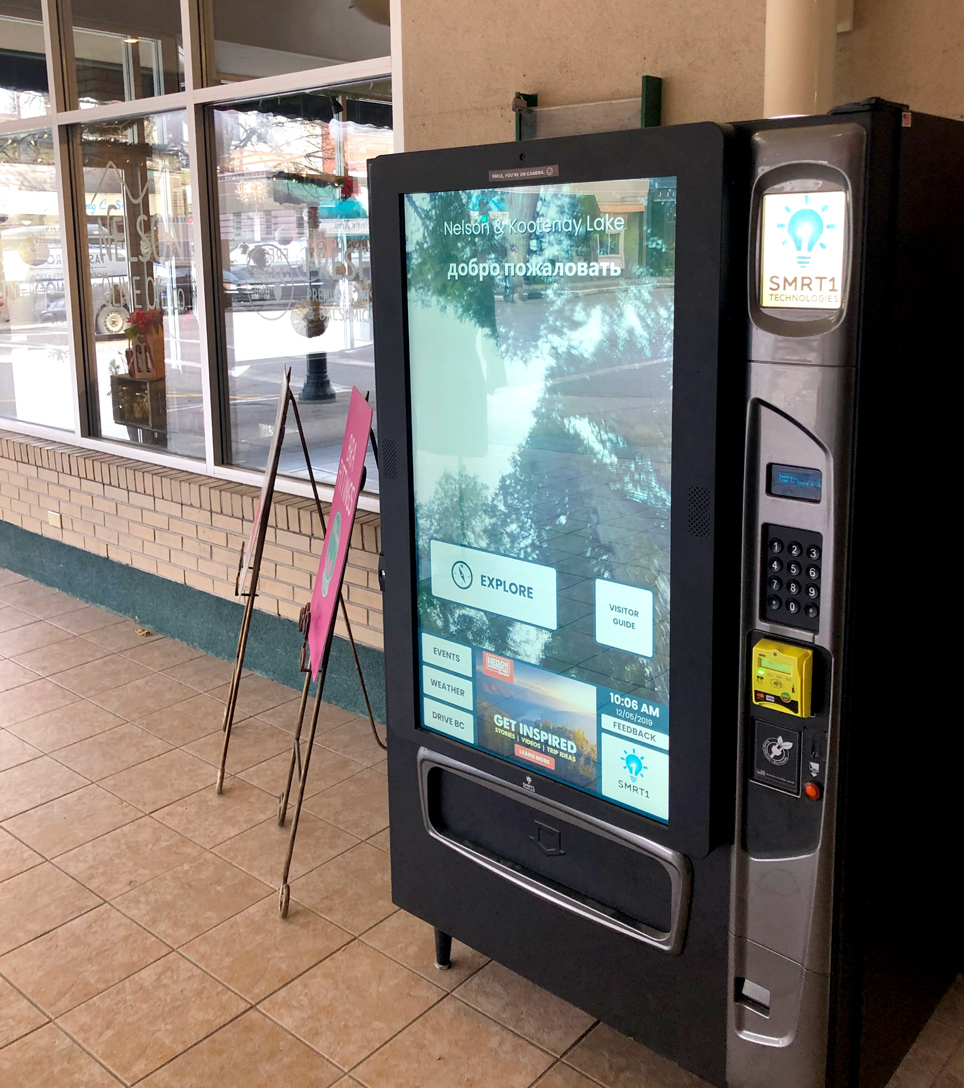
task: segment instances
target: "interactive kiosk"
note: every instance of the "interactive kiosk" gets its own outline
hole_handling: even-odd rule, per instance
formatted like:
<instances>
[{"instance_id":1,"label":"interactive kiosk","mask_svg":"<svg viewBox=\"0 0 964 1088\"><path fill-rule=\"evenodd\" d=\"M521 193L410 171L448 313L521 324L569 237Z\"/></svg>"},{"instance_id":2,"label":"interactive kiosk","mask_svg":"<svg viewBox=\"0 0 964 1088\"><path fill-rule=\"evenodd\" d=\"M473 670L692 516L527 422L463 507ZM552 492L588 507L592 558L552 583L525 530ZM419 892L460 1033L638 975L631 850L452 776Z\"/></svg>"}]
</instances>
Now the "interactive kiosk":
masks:
<instances>
[{"instance_id":1,"label":"interactive kiosk","mask_svg":"<svg viewBox=\"0 0 964 1088\"><path fill-rule=\"evenodd\" d=\"M961 352L956 318L964 285L964 126L873 99L820 117L724 126L705 124L384 157L372 162L372 230L382 487L393 899L444 935L455 936L717 1085L738 1088L882 1087L962 965L957 864L960 739L924 672L948 586L931 581L952 469L927 451L948 424L949 385Z\"/></svg>"}]
</instances>

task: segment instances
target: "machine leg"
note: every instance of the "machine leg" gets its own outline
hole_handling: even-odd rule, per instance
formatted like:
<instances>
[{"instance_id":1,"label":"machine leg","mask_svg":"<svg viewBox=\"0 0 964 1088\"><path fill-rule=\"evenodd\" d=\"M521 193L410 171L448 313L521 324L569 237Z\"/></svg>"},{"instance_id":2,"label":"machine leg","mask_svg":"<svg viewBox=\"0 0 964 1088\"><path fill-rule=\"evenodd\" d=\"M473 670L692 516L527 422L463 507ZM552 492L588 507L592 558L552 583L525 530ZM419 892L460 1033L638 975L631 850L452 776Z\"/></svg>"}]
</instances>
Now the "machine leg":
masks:
<instances>
[{"instance_id":1,"label":"machine leg","mask_svg":"<svg viewBox=\"0 0 964 1088\"><path fill-rule=\"evenodd\" d=\"M436 927L434 931L435 938L436 960L435 966L440 970L448 970L451 966L451 953L452 939L451 935L444 933Z\"/></svg>"},{"instance_id":2,"label":"machine leg","mask_svg":"<svg viewBox=\"0 0 964 1088\"><path fill-rule=\"evenodd\" d=\"M283 827L285 823L290 794L296 766L298 767L299 779L301 772L300 741L311 679L310 672L306 674L300 704L297 724L293 740L291 755L285 788L279 799L278 826Z\"/></svg>"}]
</instances>

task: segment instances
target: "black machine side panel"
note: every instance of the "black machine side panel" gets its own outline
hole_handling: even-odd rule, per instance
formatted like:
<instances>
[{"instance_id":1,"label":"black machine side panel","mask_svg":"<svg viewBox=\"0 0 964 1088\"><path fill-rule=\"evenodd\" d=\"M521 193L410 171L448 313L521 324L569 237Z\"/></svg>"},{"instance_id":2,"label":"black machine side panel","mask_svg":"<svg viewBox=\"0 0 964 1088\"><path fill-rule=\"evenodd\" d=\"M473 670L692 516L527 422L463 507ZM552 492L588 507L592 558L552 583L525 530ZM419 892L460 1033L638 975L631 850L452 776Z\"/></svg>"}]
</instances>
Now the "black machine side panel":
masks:
<instances>
[{"instance_id":1,"label":"black machine side panel","mask_svg":"<svg viewBox=\"0 0 964 1088\"><path fill-rule=\"evenodd\" d=\"M877 201L870 208L868 265L895 269L892 277L868 277L858 377L858 417L853 492L854 521L850 567L849 650L844 662L846 730L841 760L848 787L841 812L835 969L837 1006L830 1084L876 1088L883 1085L964 963L960 921L964 909L956 863L961 826L959 733L924 705L918 657L945 653L937 633L947 624L927 578L934 556L930 517L948 506L946 460L931 452L939 437L957 434L956 399L948 395L955 358L960 356L960 301L964 294L964 276L958 251L964 234L964 124L941 118L893 111L874 120ZM898 609L883 589L892 580L894 554L906 575ZM866 699L872 677L878 699Z\"/></svg>"}]
</instances>

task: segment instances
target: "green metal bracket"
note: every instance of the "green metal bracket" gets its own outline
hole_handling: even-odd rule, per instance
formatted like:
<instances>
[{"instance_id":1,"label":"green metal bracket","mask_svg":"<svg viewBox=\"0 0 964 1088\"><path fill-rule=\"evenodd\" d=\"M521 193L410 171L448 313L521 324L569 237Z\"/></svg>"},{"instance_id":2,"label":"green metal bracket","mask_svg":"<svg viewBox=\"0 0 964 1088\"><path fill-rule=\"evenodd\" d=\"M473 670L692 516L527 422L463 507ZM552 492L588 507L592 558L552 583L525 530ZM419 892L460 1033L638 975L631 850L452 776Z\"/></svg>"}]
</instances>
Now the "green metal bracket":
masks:
<instances>
[{"instance_id":1,"label":"green metal bracket","mask_svg":"<svg viewBox=\"0 0 964 1088\"><path fill-rule=\"evenodd\" d=\"M516 92L512 104L512 108L515 118L515 140L531 139L535 137L535 117L531 112L538 104L538 94L528 94L521 92Z\"/></svg>"},{"instance_id":2,"label":"green metal bracket","mask_svg":"<svg viewBox=\"0 0 964 1088\"><path fill-rule=\"evenodd\" d=\"M641 98L641 114L640 119L641 127L658 127L661 123L662 91L662 78L653 76L646 75L642 76Z\"/></svg>"}]
</instances>

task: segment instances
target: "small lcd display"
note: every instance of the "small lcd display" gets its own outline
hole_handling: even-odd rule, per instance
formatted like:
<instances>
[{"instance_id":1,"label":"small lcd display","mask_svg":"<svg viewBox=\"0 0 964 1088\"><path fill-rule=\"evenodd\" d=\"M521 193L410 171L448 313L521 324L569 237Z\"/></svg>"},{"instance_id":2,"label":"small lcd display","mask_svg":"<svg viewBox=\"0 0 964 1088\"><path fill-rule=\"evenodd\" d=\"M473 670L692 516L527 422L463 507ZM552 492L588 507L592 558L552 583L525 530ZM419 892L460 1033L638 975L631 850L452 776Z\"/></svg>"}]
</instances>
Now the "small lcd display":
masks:
<instances>
[{"instance_id":1,"label":"small lcd display","mask_svg":"<svg viewBox=\"0 0 964 1088\"><path fill-rule=\"evenodd\" d=\"M843 284L847 227L847 194L841 190L787 193L770 193L763 196L761 215L761 268L760 307L824 310L839 310L843 304Z\"/></svg>"},{"instance_id":2,"label":"small lcd display","mask_svg":"<svg viewBox=\"0 0 964 1088\"><path fill-rule=\"evenodd\" d=\"M771 463L768 467L768 493L773 496L782 497L817 503L821 501L822 485L822 473L819 469Z\"/></svg>"},{"instance_id":3,"label":"small lcd display","mask_svg":"<svg viewBox=\"0 0 964 1088\"><path fill-rule=\"evenodd\" d=\"M761 668L779 672L789 675L793 672L789 665L768 658L760 657L759 664Z\"/></svg>"}]
</instances>

